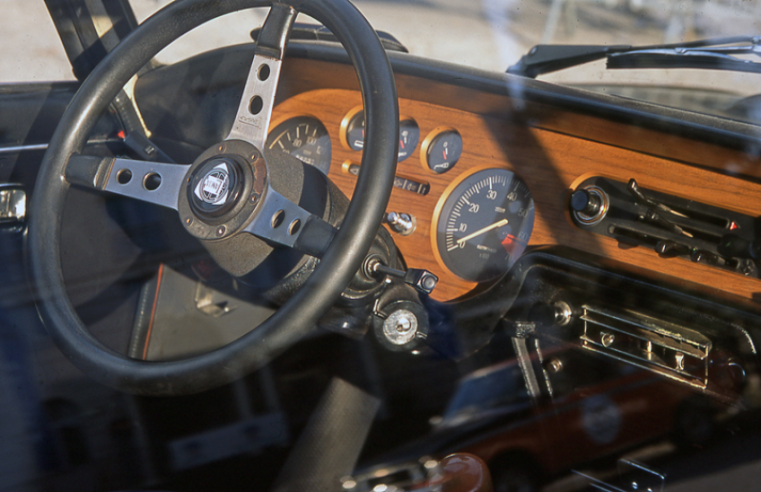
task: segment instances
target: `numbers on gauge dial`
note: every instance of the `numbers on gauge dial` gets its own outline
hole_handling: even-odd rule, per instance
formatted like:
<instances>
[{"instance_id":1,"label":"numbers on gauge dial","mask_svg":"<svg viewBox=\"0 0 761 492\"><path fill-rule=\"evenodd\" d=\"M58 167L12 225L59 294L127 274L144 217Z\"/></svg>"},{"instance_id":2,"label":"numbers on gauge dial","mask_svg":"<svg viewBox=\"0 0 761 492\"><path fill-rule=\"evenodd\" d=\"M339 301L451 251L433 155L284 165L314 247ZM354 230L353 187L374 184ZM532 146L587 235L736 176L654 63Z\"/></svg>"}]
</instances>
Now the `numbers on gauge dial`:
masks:
<instances>
[{"instance_id":1,"label":"numbers on gauge dial","mask_svg":"<svg viewBox=\"0 0 761 492\"><path fill-rule=\"evenodd\" d=\"M466 176L442 202L436 227L436 244L438 255L446 268L456 275L468 281L481 282L495 279L505 273L525 250L533 228L534 212L534 203L529 190L525 183L512 172L501 169L486 169Z\"/></svg>"},{"instance_id":2,"label":"numbers on gauge dial","mask_svg":"<svg viewBox=\"0 0 761 492\"><path fill-rule=\"evenodd\" d=\"M268 149L279 150L288 153L302 161L319 169L323 174L327 175L330 167L332 149L329 135L323 124L315 118L307 116L299 116L285 121L273 129L268 136L267 145Z\"/></svg>"}]
</instances>

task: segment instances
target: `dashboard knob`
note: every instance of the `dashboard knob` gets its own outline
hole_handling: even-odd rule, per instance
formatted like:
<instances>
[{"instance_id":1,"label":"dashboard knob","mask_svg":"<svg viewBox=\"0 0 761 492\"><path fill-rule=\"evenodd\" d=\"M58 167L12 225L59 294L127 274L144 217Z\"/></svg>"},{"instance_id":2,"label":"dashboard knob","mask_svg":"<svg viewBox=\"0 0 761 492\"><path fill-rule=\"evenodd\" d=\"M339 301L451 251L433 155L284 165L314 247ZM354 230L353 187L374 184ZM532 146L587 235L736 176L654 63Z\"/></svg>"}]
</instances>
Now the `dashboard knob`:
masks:
<instances>
[{"instance_id":1,"label":"dashboard knob","mask_svg":"<svg viewBox=\"0 0 761 492\"><path fill-rule=\"evenodd\" d=\"M592 217L598 214L602 205L602 201L600 197L584 189L579 189L572 194L570 203L573 211Z\"/></svg>"},{"instance_id":2,"label":"dashboard knob","mask_svg":"<svg viewBox=\"0 0 761 492\"><path fill-rule=\"evenodd\" d=\"M389 212L386 216L385 220L392 230L404 236L411 234L416 229L416 221L414 216L405 213Z\"/></svg>"}]
</instances>

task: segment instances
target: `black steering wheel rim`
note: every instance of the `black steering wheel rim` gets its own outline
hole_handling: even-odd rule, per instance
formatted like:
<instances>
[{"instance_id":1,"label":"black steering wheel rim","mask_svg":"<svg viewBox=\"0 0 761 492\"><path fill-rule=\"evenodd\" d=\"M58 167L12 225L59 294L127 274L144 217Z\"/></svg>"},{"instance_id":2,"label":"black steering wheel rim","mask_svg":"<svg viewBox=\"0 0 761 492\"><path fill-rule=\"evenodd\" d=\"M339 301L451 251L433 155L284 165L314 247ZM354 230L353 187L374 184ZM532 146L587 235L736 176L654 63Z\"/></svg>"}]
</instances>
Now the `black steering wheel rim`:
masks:
<instances>
[{"instance_id":1,"label":"black steering wheel rim","mask_svg":"<svg viewBox=\"0 0 761 492\"><path fill-rule=\"evenodd\" d=\"M31 203L28 243L32 277L38 300L38 308L49 335L67 357L82 371L104 384L132 393L155 396L192 394L230 382L257 369L305 335L336 300L360 266L377 232L391 192L395 171L398 130L398 106L393 74L378 37L365 19L348 0L293 0L285 3L323 23L344 45L357 73L366 113L368 132L359 176L353 199L341 227L317 268L301 289L267 321L234 342L213 351L183 360L164 362L146 362L128 358L101 344L87 329L79 318L66 294L60 258L61 217L69 184L64 178L64 172L71 155L81 152L97 119L129 79L157 53L180 35L216 17L242 9L272 5L273 1L251 0L187 0L171 4L146 21L103 60L82 85L64 114L51 140L39 172Z\"/></svg>"}]
</instances>

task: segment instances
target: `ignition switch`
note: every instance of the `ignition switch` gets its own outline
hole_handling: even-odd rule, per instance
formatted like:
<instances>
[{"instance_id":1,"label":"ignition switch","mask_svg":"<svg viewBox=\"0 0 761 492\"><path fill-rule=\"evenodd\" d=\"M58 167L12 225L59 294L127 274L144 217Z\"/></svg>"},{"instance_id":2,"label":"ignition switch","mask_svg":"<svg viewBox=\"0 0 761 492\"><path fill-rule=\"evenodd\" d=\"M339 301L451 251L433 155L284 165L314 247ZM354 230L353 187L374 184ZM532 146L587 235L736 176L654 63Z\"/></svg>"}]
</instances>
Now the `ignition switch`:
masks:
<instances>
[{"instance_id":1,"label":"ignition switch","mask_svg":"<svg viewBox=\"0 0 761 492\"><path fill-rule=\"evenodd\" d=\"M376 336L381 343L387 348L394 351L410 351L418 347L420 341L425 340L428 335L429 323L427 311L419 302L413 299L404 299L391 302L378 309L382 301L376 305L374 313L374 328ZM403 286L399 288L410 291L409 287Z\"/></svg>"}]
</instances>

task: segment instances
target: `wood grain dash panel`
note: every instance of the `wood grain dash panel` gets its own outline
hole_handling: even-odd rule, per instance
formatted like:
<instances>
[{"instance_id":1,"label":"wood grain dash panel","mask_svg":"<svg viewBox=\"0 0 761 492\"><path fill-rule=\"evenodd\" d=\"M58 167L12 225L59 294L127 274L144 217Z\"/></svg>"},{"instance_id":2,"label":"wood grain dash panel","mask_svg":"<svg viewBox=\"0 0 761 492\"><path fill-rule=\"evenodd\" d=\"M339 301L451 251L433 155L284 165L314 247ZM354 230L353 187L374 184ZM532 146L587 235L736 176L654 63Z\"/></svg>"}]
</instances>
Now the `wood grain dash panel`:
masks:
<instances>
[{"instance_id":1,"label":"wood grain dash panel","mask_svg":"<svg viewBox=\"0 0 761 492\"><path fill-rule=\"evenodd\" d=\"M398 165L397 174L418 181L430 184L430 193L426 196L394 188L387 210L408 213L416 216L417 230L409 236L392 235L409 266L428 269L441 278L433 297L444 302L466 294L476 285L453 276L435 259L431 237L433 211L448 184L462 174L479 167L492 167L512 170L526 182L535 200L536 219L530 245L563 245L669 276L675 284L694 283L750 299L755 292L761 292L761 281L678 258L662 259L652 250L641 247L622 250L616 240L582 231L571 224L566 205L573 186L590 176L599 175L625 182L634 177L642 187L755 216L761 215L761 185L683 162L666 159L561 133L521 125L502 118L471 113L422 102L400 98L400 113L415 120L420 128L420 142L437 127L447 126L457 129L463 138L463 154L456 166L442 176L431 172L421 163L419 144L412 156ZM330 177L347 196L352 195L356 178L342 170L345 162L360 164L362 152L350 151L339 139L341 123L347 113L361 103L360 93L351 90L319 89L295 95L277 106L272 120L281 122L283 115L310 114L321 120L330 134L333 153ZM713 147L710 152L715 166L727 168L738 160L737 151L722 152L721 148ZM630 130L632 140L642 136L642 128L615 126L624 140Z\"/></svg>"}]
</instances>

